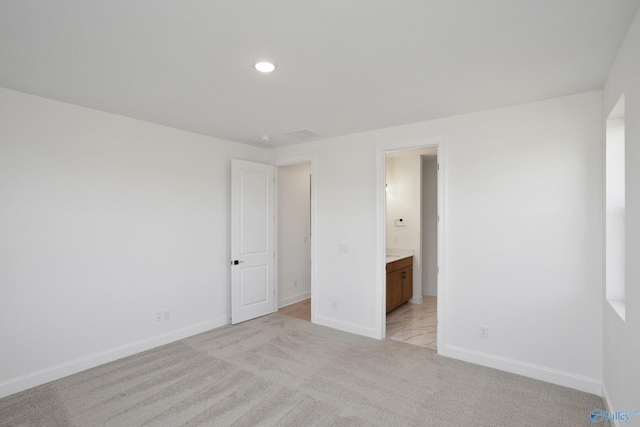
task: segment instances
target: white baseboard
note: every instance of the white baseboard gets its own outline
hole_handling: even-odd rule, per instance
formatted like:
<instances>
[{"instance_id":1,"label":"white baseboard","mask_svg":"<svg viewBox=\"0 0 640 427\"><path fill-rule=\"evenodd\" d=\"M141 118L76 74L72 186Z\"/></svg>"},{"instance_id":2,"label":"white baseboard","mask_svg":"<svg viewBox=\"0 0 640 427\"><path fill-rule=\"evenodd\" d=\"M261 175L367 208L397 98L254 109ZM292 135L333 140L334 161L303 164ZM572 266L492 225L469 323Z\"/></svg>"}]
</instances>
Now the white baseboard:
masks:
<instances>
[{"instance_id":1,"label":"white baseboard","mask_svg":"<svg viewBox=\"0 0 640 427\"><path fill-rule=\"evenodd\" d=\"M423 288L423 295L428 296L437 296L437 288Z\"/></svg>"},{"instance_id":2,"label":"white baseboard","mask_svg":"<svg viewBox=\"0 0 640 427\"><path fill-rule=\"evenodd\" d=\"M301 301L307 299L311 297L311 293L312 292L308 291L286 298L282 299L278 301L278 308L281 308Z\"/></svg>"},{"instance_id":3,"label":"white baseboard","mask_svg":"<svg viewBox=\"0 0 640 427\"><path fill-rule=\"evenodd\" d=\"M312 322L319 325L354 334L376 339L379 339L374 328L365 327L361 325L316 315L312 317Z\"/></svg>"},{"instance_id":4,"label":"white baseboard","mask_svg":"<svg viewBox=\"0 0 640 427\"><path fill-rule=\"evenodd\" d=\"M602 381L600 380L529 363L502 357L450 345L445 345L445 348L438 348L438 354L444 356L504 371L543 381L567 387L581 391L601 396L602 390Z\"/></svg>"},{"instance_id":5,"label":"white baseboard","mask_svg":"<svg viewBox=\"0 0 640 427\"><path fill-rule=\"evenodd\" d=\"M605 406L605 408L601 408L604 410L610 412L615 412L614 406L612 404L608 393L606 388L604 384L602 386L602 396ZM618 420L609 420L610 423L615 427L621 427L621 426Z\"/></svg>"},{"instance_id":6,"label":"white baseboard","mask_svg":"<svg viewBox=\"0 0 640 427\"><path fill-rule=\"evenodd\" d=\"M4 381L0 385L0 398L68 376L85 370L173 342L229 324L231 319L227 316L204 322L138 341L66 362L18 377Z\"/></svg>"},{"instance_id":7,"label":"white baseboard","mask_svg":"<svg viewBox=\"0 0 640 427\"><path fill-rule=\"evenodd\" d=\"M423 300L422 295L418 296L420 297L415 297L410 299L409 302L409 303L414 304L422 304Z\"/></svg>"}]
</instances>

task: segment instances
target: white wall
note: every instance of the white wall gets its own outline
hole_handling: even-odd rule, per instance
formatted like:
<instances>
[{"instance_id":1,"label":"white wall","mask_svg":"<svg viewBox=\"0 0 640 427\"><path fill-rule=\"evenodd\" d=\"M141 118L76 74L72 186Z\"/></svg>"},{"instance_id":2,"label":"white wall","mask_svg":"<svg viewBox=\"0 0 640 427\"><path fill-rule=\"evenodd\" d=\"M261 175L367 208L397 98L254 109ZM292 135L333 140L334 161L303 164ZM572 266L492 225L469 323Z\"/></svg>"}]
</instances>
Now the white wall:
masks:
<instances>
[{"instance_id":1,"label":"white wall","mask_svg":"<svg viewBox=\"0 0 640 427\"><path fill-rule=\"evenodd\" d=\"M420 241L421 218L420 195L421 191L420 168L420 155L411 150L404 150L399 154L391 156L387 153L386 166L386 244L387 248L419 249ZM398 227L394 222L402 218L403 227Z\"/></svg>"},{"instance_id":2,"label":"white wall","mask_svg":"<svg viewBox=\"0 0 640 427\"><path fill-rule=\"evenodd\" d=\"M303 163L278 167L278 303L280 307L294 303L310 297L311 286L310 217L310 185L311 163Z\"/></svg>"},{"instance_id":3,"label":"white wall","mask_svg":"<svg viewBox=\"0 0 640 427\"><path fill-rule=\"evenodd\" d=\"M638 284L640 280L640 234L640 54L640 10L636 15L607 79L603 92L603 114L600 119L603 123L622 94L625 98L626 178L626 293L625 297L626 319L624 323L603 296L604 308L604 389L610 408L615 411L640 409L640 288ZM628 425L640 426L640 416L634 415Z\"/></svg>"},{"instance_id":4,"label":"white wall","mask_svg":"<svg viewBox=\"0 0 640 427\"><path fill-rule=\"evenodd\" d=\"M440 294L444 343L440 353L589 391L599 391L602 374L602 135L602 95L599 91L270 150L272 152L0 89L0 340L3 349L0 367L0 391L2 395L228 322L229 308L229 158L234 157L257 161L314 157L314 225L314 318L317 323L373 337L381 336L383 324L383 248L376 247L385 228L377 216L377 200L384 191L377 158L380 147L403 147L438 138L446 142L446 156L441 158L445 185L445 292ZM628 323L623 327L609 327L608 344L623 345L629 356L608 351L609 368L618 361L629 378L639 377L632 362L638 355L637 293L628 288ZM611 75L607 95L628 82L627 114L638 124L637 63L631 69L626 58ZM625 392L637 396L637 384L610 372L612 401L626 405ZM637 216L639 196L629 189L628 209ZM631 45L620 52L628 59L637 46L637 18ZM155 311L172 310L170 322L154 322ZM489 339L478 338L478 325L489 326ZM632 283L638 276L637 266L631 266L627 276ZM638 143L626 157L635 163ZM627 253L637 256L640 251L632 242ZM637 141L637 124L627 131ZM629 182L638 182L637 172L630 172ZM637 224L630 223L629 234L637 233ZM346 245L348 253L339 253L338 245Z\"/></svg>"},{"instance_id":5,"label":"white wall","mask_svg":"<svg viewBox=\"0 0 640 427\"><path fill-rule=\"evenodd\" d=\"M377 157L380 147L401 147L439 138L446 141L446 156L441 157L445 189L445 244L446 294L439 293L439 301L446 309L439 320L445 342L440 353L596 393L600 391L602 375L602 124L601 91L596 91L544 101L370 132L271 150L272 159L314 155L315 163L314 184L316 209L314 249L315 271L313 295L317 323L374 337L381 336L383 303L381 298L384 275L382 257L385 248L377 248L384 225L376 216L378 197L384 190L384 179L378 179ZM489 326L489 339L479 338L479 325ZM337 253L340 243L350 246L349 254Z\"/></svg>"},{"instance_id":6,"label":"white wall","mask_svg":"<svg viewBox=\"0 0 640 427\"><path fill-rule=\"evenodd\" d=\"M422 171L422 257L423 274L422 287L423 295L428 295L433 296L437 295L437 250L438 246L437 237L437 218L438 212L437 195L437 157L423 156Z\"/></svg>"},{"instance_id":7,"label":"white wall","mask_svg":"<svg viewBox=\"0 0 640 427\"><path fill-rule=\"evenodd\" d=\"M229 193L230 157L264 162L267 153L263 150L11 91L0 89L0 397L80 370L227 323L229 314ZM155 311L169 310L171 318L165 322L155 322Z\"/></svg>"}]
</instances>

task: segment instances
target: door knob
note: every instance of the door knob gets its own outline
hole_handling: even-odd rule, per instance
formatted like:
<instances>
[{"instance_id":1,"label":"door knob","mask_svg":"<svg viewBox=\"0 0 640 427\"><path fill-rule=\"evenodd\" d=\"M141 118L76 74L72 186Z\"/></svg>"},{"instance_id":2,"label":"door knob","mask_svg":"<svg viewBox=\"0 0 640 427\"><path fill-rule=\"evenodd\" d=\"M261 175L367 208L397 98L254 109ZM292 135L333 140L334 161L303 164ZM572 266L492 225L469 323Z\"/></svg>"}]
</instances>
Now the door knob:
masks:
<instances>
[{"instance_id":1,"label":"door knob","mask_svg":"<svg viewBox=\"0 0 640 427\"><path fill-rule=\"evenodd\" d=\"M232 261L232 265L238 265L238 264L243 262L244 261L234 260Z\"/></svg>"}]
</instances>

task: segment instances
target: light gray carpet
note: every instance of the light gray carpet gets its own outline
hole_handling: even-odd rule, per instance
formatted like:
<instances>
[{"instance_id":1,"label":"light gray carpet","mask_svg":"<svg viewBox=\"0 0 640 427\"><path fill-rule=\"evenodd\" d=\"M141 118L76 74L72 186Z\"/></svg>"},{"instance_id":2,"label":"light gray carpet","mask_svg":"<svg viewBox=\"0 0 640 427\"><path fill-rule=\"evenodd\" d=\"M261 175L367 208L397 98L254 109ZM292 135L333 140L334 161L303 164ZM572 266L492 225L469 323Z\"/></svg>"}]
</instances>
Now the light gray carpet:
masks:
<instances>
[{"instance_id":1,"label":"light gray carpet","mask_svg":"<svg viewBox=\"0 0 640 427\"><path fill-rule=\"evenodd\" d=\"M590 426L589 412L596 407L604 408L599 397L554 385L438 356L432 350L390 340L378 341L333 330L280 314L274 314L239 325L225 327L101 366L0 400L0 426L296 426Z\"/></svg>"}]
</instances>

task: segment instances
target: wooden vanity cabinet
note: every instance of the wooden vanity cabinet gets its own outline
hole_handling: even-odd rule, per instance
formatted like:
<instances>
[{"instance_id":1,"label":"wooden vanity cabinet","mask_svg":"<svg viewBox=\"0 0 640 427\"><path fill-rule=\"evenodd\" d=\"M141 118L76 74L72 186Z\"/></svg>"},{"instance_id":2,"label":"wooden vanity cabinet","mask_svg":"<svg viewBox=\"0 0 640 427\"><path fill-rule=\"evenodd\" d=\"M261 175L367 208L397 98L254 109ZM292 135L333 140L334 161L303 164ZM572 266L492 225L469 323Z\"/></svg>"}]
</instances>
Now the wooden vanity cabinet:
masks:
<instances>
[{"instance_id":1,"label":"wooden vanity cabinet","mask_svg":"<svg viewBox=\"0 0 640 427\"><path fill-rule=\"evenodd\" d=\"M386 264L386 311L388 312L403 304L412 298L413 288L412 273L413 269L412 262L412 257L403 259Z\"/></svg>"},{"instance_id":2,"label":"wooden vanity cabinet","mask_svg":"<svg viewBox=\"0 0 640 427\"><path fill-rule=\"evenodd\" d=\"M386 275L386 311L387 313L392 310L395 306L394 305L394 276L393 271L389 271L392 263L388 263L386 267L387 270Z\"/></svg>"}]
</instances>

